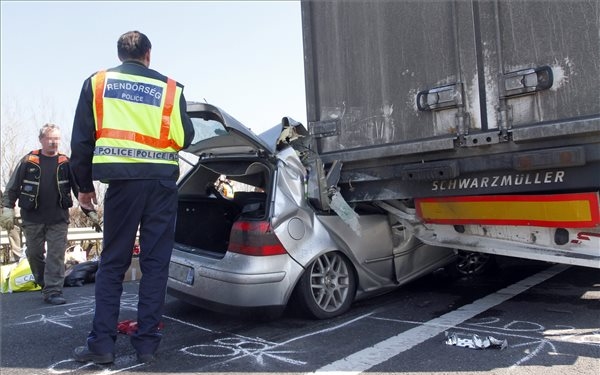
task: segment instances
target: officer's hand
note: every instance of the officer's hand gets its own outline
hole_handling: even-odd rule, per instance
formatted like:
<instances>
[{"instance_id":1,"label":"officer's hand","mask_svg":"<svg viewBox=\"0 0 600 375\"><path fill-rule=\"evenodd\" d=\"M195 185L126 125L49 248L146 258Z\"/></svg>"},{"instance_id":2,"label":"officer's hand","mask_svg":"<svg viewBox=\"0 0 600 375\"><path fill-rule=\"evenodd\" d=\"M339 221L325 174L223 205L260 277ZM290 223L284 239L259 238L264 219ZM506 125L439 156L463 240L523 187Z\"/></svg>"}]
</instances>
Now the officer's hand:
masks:
<instances>
[{"instance_id":1,"label":"officer's hand","mask_svg":"<svg viewBox=\"0 0 600 375\"><path fill-rule=\"evenodd\" d=\"M94 210L94 205L97 205L97 201L96 194L95 192L84 193L80 192L78 194L78 198L79 204L82 208L86 214L87 215L86 209L87 210Z\"/></svg>"},{"instance_id":2,"label":"officer's hand","mask_svg":"<svg viewBox=\"0 0 600 375\"><path fill-rule=\"evenodd\" d=\"M2 208L2 212L0 216L0 226L7 230L8 231L12 230L14 228L15 214L14 209L6 208Z\"/></svg>"},{"instance_id":3,"label":"officer's hand","mask_svg":"<svg viewBox=\"0 0 600 375\"><path fill-rule=\"evenodd\" d=\"M92 226L96 231L97 232L102 232L101 221L97 213L97 211L93 210L88 210L82 207L82 211L83 211L90 220L92 222Z\"/></svg>"}]
</instances>

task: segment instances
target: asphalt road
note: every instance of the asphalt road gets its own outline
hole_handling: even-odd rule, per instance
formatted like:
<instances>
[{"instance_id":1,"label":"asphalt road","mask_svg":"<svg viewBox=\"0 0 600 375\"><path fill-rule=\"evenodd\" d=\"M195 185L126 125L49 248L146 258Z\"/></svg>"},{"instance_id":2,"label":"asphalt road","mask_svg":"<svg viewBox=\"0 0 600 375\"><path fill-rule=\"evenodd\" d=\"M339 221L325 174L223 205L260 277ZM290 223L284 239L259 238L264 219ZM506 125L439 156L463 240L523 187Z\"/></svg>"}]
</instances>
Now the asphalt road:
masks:
<instances>
[{"instance_id":1,"label":"asphalt road","mask_svg":"<svg viewBox=\"0 0 600 375\"><path fill-rule=\"evenodd\" d=\"M51 306L43 303L39 291L0 295L1 318L0 371L1 375L151 373L174 374L208 373L215 374L251 373L396 373L433 374L484 373L520 375L529 374L600 374L600 271L596 269L560 266L510 260L494 272L481 277L455 278L442 271L428 276L385 295L356 303L348 313L335 319L320 321L306 319L290 309L276 320L259 314L248 317L209 312L168 297L164 319L164 338L155 363L143 365L137 364L134 351L126 335L118 336L116 362L109 366L76 363L71 358L72 349L84 343L92 319L94 284L64 289L67 305ZM508 348L474 349L446 344L446 331L470 341L475 334L482 338L491 337L507 342ZM138 282L125 282L120 319L135 319Z\"/></svg>"}]
</instances>

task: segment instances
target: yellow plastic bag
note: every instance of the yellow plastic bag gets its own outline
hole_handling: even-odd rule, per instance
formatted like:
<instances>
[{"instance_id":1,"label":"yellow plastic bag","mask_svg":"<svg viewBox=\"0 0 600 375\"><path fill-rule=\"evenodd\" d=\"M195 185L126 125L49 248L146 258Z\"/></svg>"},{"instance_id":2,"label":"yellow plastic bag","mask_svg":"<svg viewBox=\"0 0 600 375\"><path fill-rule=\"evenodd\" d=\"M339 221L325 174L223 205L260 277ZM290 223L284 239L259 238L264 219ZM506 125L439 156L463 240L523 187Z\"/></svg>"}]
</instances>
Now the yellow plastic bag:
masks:
<instances>
[{"instance_id":1,"label":"yellow plastic bag","mask_svg":"<svg viewBox=\"0 0 600 375\"><path fill-rule=\"evenodd\" d=\"M17 265L17 263L11 263L9 264L0 266L1 291L1 293L8 293L9 277L10 273Z\"/></svg>"},{"instance_id":2,"label":"yellow plastic bag","mask_svg":"<svg viewBox=\"0 0 600 375\"><path fill-rule=\"evenodd\" d=\"M10 272L8 280L8 292L19 292L41 290L41 287L35 283L35 279L31 271L29 263L27 259L23 257L18 263L16 267Z\"/></svg>"}]
</instances>

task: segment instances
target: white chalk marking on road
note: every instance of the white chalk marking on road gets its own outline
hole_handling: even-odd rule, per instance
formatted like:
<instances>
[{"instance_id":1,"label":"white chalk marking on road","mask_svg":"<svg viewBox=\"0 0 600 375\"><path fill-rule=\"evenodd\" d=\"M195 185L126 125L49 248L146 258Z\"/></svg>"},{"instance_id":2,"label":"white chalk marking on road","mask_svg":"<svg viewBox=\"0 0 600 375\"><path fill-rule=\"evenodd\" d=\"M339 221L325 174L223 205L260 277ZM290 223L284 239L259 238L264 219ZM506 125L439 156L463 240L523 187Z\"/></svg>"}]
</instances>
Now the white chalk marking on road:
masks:
<instances>
[{"instance_id":1,"label":"white chalk marking on road","mask_svg":"<svg viewBox=\"0 0 600 375\"><path fill-rule=\"evenodd\" d=\"M556 265L480 299L421 325L385 340L318 369L314 373L342 374L346 375L353 374L358 374L371 368L423 342L440 334L450 328L454 327L483 312L508 300L532 287L545 281L570 267L566 265Z\"/></svg>"},{"instance_id":2,"label":"white chalk marking on road","mask_svg":"<svg viewBox=\"0 0 600 375\"><path fill-rule=\"evenodd\" d=\"M169 316L163 315L164 318L169 319L182 324L186 325L205 331L212 333L214 332L213 330L185 321Z\"/></svg>"},{"instance_id":3,"label":"white chalk marking on road","mask_svg":"<svg viewBox=\"0 0 600 375\"><path fill-rule=\"evenodd\" d=\"M548 345L552 349L550 352L556 353L557 351L555 346L549 340L543 339L536 341L532 342L513 345L513 347L519 347L534 344L538 344L538 346L526 356L520 359L509 368L513 369L530 360L538 355L544 347Z\"/></svg>"}]
</instances>

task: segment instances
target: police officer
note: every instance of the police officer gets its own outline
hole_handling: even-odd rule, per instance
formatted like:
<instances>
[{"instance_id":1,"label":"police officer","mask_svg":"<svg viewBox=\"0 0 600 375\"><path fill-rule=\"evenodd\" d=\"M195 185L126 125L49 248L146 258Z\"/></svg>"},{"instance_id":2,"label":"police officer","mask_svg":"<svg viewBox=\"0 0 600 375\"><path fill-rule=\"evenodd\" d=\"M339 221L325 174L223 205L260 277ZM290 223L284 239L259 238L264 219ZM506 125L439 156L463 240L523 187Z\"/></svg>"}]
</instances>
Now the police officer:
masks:
<instances>
[{"instance_id":1,"label":"police officer","mask_svg":"<svg viewBox=\"0 0 600 375\"><path fill-rule=\"evenodd\" d=\"M69 209L73 204L71 190L77 195L76 184L70 169L69 158L58 151L61 137L59 126L52 124L44 124L39 133L39 138L42 148L32 151L23 158L11 176L2 199L2 213L0 217L0 225L8 231L13 230L15 217L14 208L18 199L27 248L26 255L36 283L42 286L42 295L45 302L56 305L64 304L63 289L65 268L64 264L69 220Z\"/></svg>"},{"instance_id":2,"label":"police officer","mask_svg":"<svg viewBox=\"0 0 600 375\"><path fill-rule=\"evenodd\" d=\"M178 151L189 146L193 137L193 126L186 112L186 103L181 84L149 68L152 42L140 31L131 31L122 35L117 42L118 55L122 65L96 73L84 81L75 115L71 141L72 165L80 190L78 198L82 208L92 209L97 202L92 180L99 180L108 183L104 204L104 221L103 246L95 281L95 311L92 328L87 338L87 345L74 349L74 359L81 362L113 363L123 279L131 261L139 225L141 251L139 257L142 274L139 287L139 299L137 315L138 330L130 337L139 362L153 361L161 339L159 328L164 303L169 264L173 246L177 196L176 181L179 175Z\"/></svg>"}]
</instances>

